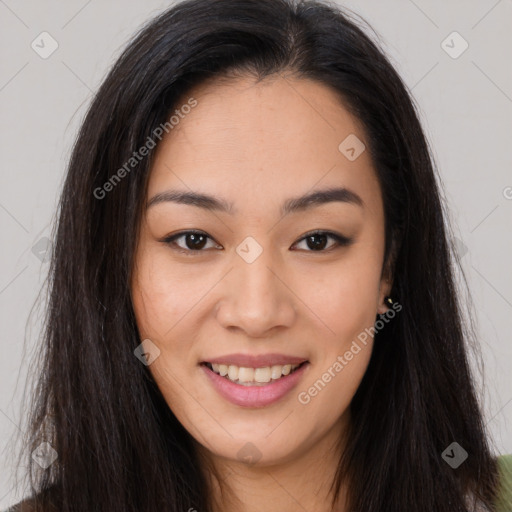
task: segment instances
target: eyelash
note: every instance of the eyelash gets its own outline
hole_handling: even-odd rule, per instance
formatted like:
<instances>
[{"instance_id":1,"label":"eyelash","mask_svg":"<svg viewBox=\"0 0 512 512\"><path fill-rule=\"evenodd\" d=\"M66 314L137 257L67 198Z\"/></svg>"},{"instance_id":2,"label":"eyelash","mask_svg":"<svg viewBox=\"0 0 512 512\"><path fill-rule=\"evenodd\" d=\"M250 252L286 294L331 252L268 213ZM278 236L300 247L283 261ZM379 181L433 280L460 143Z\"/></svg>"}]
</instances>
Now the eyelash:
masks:
<instances>
[{"instance_id":1,"label":"eyelash","mask_svg":"<svg viewBox=\"0 0 512 512\"><path fill-rule=\"evenodd\" d=\"M313 250L306 250L306 252L329 253L334 249L349 246L353 241L353 239L328 231L316 230L306 234L295 243L299 243L312 236L325 235L335 240L336 243L328 249L315 251ZM201 235L205 236L211 240L214 240L204 232L193 230L183 231L163 239L162 242L170 246L174 250L188 256L195 256L206 251L206 249L196 250L188 249L184 249L176 244L175 240L190 234Z\"/></svg>"}]
</instances>

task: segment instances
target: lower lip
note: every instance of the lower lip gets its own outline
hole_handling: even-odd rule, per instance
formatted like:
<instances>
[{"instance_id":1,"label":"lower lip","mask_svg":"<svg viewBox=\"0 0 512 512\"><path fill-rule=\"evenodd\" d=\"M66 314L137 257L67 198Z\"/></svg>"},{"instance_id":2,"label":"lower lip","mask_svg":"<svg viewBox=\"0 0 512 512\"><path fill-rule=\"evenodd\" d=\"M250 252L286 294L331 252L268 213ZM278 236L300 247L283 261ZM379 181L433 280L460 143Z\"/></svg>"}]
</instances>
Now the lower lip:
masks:
<instances>
[{"instance_id":1,"label":"lower lip","mask_svg":"<svg viewBox=\"0 0 512 512\"><path fill-rule=\"evenodd\" d=\"M246 386L237 384L226 378L219 375L211 370L205 365L201 365L201 367L219 394L227 400L236 405L244 407L265 407L278 401L286 395L297 385L309 366L309 362L307 362L292 373L266 385L252 386Z\"/></svg>"}]
</instances>

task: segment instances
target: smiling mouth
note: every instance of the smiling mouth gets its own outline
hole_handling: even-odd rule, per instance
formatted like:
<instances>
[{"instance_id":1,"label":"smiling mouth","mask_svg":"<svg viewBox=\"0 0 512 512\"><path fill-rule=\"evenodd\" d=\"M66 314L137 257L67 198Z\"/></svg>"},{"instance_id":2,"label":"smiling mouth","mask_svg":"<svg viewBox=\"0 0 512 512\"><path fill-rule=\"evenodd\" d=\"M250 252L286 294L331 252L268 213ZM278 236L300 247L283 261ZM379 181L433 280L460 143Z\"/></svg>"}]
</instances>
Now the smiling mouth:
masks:
<instances>
[{"instance_id":1,"label":"smiling mouth","mask_svg":"<svg viewBox=\"0 0 512 512\"><path fill-rule=\"evenodd\" d=\"M305 361L300 364L296 364L276 365L256 368L240 367L233 365L229 365L204 362L200 364L207 367L213 372L221 376L234 383L246 386L263 386L280 380L284 377L293 373L298 369L309 362Z\"/></svg>"}]
</instances>

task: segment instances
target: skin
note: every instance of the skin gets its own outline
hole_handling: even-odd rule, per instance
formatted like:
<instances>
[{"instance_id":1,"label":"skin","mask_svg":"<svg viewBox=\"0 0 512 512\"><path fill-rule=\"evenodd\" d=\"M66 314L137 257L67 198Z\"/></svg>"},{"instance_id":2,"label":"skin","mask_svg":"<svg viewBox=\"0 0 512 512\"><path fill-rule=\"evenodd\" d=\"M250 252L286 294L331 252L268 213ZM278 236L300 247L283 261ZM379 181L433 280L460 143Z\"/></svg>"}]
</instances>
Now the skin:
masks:
<instances>
[{"instance_id":1,"label":"skin","mask_svg":"<svg viewBox=\"0 0 512 512\"><path fill-rule=\"evenodd\" d=\"M257 83L249 77L204 84L187 93L199 102L159 144L152 167L147 199L172 188L211 194L233 203L238 213L211 212L192 205L163 202L148 208L142 220L131 287L133 304L142 341L149 338L161 352L149 368L170 408L194 439L204 462L217 470L220 481L209 474L217 511L305 510L313 512L330 512L329 486L341 453L335 448L350 420L349 405L366 370L374 343L372 338L308 404L299 403L297 393L308 390L366 328L373 326L377 315L386 312L384 301L392 282L382 274L384 250L384 215L380 188L368 150L351 162L337 148L350 133L365 141L365 134L357 120L349 114L333 91L316 81L278 77ZM215 357L236 352L259 354L274 352L305 357L311 363L299 386L275 404L261 408L243 408L226 401L212 387L198 363ZM286 199L331 186L348 188L360 196L364 205L334 202L282 217L278 210ZM208 234L203 250L190 257L162 241L165 237L191 228ZM317 228L354 238L350 245L337 247L336 240L325 238L325 248L317 250L303 236ZM264 250L250 265L236 253L236 247L248 236L252 236ZM250 441L261 455L257 462L248 464L238 459L237 452ZM188 237L174 241L185 251L195 247ZM344 486L336 510L347 510Z\"/></svg>"}]
</instances>

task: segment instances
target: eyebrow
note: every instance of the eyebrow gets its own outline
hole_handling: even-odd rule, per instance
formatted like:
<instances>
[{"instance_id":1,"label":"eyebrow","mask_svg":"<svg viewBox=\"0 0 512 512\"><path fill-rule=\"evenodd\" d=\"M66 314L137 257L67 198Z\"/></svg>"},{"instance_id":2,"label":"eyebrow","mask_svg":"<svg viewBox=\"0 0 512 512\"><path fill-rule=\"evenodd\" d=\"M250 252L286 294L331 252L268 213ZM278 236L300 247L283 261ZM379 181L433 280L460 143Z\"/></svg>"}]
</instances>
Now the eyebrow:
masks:
<instances>
[{"instance_id":1,"label":"eyebrow","mask_svg":"<svg viewBox=\"0 0 512 512\"><path fill-rule=\"evenodd\" d=\"M353 204L364 208L364 203L360 196L354 192L344 187L342 188L331 188L315 191L295 198L291 198L285 201L281 208L281 215L283 216L288 214L307 210L325 204L333 202L339 202ZM175 190L169 190L157 194L150 199L147 205L147 209L157 204L168 202L190 205L212 211L224 212L233 215L237 212L233 204L217 197L201 193Z\"/></svg>"}]
</instances>

